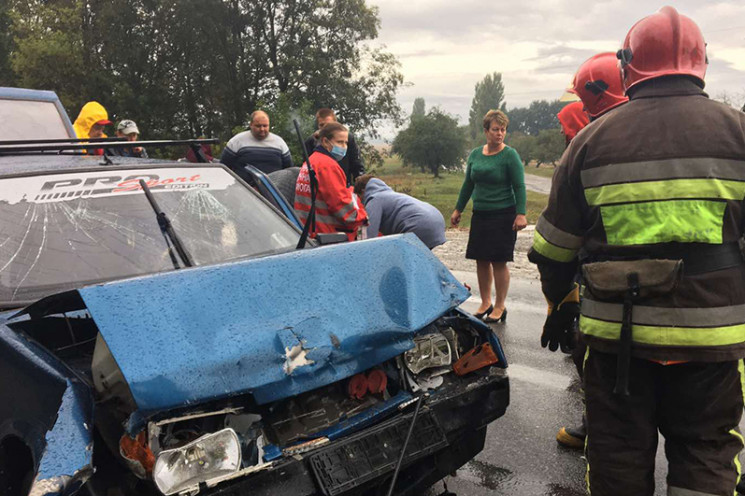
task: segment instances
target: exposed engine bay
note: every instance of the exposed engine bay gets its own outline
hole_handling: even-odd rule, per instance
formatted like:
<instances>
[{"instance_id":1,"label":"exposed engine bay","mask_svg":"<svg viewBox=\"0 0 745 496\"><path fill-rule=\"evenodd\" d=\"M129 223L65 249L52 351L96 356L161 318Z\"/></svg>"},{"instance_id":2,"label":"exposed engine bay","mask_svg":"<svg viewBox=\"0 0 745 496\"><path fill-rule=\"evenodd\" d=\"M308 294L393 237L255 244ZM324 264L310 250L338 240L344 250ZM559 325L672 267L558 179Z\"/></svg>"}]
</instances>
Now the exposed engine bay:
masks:
<instances>
[{"instance_id":1,"label":"exposed engine bay","mask_svg":"<svg viewBox=\"0 0 745 496\"><path fill-rule=\"evenodd\" d=\"M167 416L154 415L133 432L131 415L137 410L126 381L101 335L95 335L95 323L86 312L45 317L42 321L56 329L65 328L68 333L46 332L37 320L33 326L26 326L26 319L12 325L33 330L33 337L65 357L66 363L95 388L98 409L105 412L108 422L97 419L96 426L110 450L129 471L144 481L151 481L159 491L151 494L197 494L203 488L275 466L284 457L303 454L395 415L422 393L437 394L438 388L463 387L464 375L482 373L500 361L492 346L491 330L459 311L454 311L422 329L413 337L414 347L393 359L341 381L266 405L256 405L250 395L241 395L171 413ZM54 336L55 343L44 342L48 336Z\"/></svg>"}]
</instances>

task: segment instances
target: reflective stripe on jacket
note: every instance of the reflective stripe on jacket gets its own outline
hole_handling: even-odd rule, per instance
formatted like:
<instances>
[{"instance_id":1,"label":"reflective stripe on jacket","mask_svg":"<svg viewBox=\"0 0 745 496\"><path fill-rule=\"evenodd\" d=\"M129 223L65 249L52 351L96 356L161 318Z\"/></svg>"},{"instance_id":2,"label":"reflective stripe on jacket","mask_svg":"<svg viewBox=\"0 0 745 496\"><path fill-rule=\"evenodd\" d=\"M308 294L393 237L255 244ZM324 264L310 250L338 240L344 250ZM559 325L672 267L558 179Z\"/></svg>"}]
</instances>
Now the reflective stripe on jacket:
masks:
<instances>
[{"instance_id":1,"label":"reflective stripe on jacket","mask_svg":"<svg viewBox=\"0 0 745 496\"><path fill-rule=\"evenodd\" d=\"M590 124L571 142L554 176L548 206L537 223L530 258L540 266L544 292L550 300L568 292L577 270L580 249L592 260L655 258L681 248L696 252L695 247L737 242L743 234L745 187L745 114L710 100L693 82L683 78L665 78L640 86L629 103L612 111ZM685 275L674 293L635 305L633 313L633 354L648 359L714 361L738 359L745 356L745 269L741 266L697 275ZM621 325L621 302L597 302L584 295L580 328L591 347L615 353Z\"/></svg>"},{"instance_id":2,"label":"reflective stripe on jacket","mask_svg":"<svg viewBox=\"0 0 745 496\"><path fill-rule=\"evenodd\" d=\"M341 232L355 233L357 228L367 223L368 217L363 205L354 193L352 187L347 187L347 179L345 173L336 161L323 150L317 149L309 158L315 172L318 183L318 191L315 203L315 230L311 234ZM310 184L307 166L304 162L298 176L296 184L294 208L301 222L306 223L311 204Z\"/></svg>"}]
</instances>

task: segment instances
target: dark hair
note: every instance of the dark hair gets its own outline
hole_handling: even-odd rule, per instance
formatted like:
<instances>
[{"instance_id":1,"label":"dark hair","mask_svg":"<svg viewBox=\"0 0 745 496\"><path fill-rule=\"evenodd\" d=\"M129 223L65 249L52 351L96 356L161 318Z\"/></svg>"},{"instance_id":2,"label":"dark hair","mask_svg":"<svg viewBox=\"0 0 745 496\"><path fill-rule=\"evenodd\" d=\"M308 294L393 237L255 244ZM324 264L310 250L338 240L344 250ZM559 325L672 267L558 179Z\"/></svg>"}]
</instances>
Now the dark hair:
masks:
<instances>
[{"instance_id":1,"label":"dark hair","mask_svg":"<svg viewBox=\"0 0 745 496\"><path fill-rule=\"evenodd\" d=\"M336 119L335 113L332 109L328 108L320 108L316 113L316 120L320 118L324 119L330 116L334 118L335 121Z\"/></svg>"},{"instance_id":2,"label":"dark hair","mask_svg":"<svg viewBox=\"0 0 745 496\"><path fill-rule=\"evenodd\" d=\"M334 122L327 124L319 130L319 140L328 139L333 139L334 135L339 132L348 132L347 128L341 124L337 122Z\"/></svg>"},{"instance_id":3,"label":"dark hair","mask_svg":"<svg viewBox=\"0 0 745 496\"><path fill-rule=\"evenodd\" d=\"M354 189L354 193L358 195L362 200L367 184L374 176L373 174L365 174L360 176L355 180Z\"/></svg>"}]
</instances>

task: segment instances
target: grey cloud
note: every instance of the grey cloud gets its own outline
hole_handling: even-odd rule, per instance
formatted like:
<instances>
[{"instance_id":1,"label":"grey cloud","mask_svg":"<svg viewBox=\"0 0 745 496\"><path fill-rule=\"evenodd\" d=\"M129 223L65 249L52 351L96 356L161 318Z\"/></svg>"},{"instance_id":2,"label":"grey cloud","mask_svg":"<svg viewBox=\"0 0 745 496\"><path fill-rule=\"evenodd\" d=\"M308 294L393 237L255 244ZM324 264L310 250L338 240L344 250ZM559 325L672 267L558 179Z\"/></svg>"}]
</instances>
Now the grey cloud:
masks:
<instances>
[{"instance_id":1,"label":"grey cloud","mask_svg":"<svg viewBox=\"0 0 745 496\"><path fill-rule=\"evenodd\" d=\"M597 50L573 48L562 44L556 44L550 46L538 48L537 56L525 59L527 61L534 61L539 63L534 71L547 74L557 74L574 73L579 66L586 60L599 52Z\"/></svg>"}]
</instances>

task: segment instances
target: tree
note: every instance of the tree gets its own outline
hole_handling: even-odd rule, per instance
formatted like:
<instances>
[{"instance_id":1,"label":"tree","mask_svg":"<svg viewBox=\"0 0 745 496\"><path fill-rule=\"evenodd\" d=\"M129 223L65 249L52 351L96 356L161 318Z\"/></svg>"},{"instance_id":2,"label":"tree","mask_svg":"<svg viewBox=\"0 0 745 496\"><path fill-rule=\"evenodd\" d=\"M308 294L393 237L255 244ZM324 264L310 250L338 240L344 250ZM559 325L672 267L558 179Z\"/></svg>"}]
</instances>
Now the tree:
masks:
<instances>
[{"instance_id":1,"label":"tree","mask_svg":"<svg viewBox=\"0 0 745 496\"><path fill-rule=\"evenodd\" d=\"M518 131L529 135L536 136L543 130L559 128L560 124L556 115L566 104L557 100L551 101L540 100L532 102L526 107L516 108L508 111L507 113L510 120L509 131L514 132Z\"/></svg>"},{"instance_id":2,"label":"tree","mask_svg":"<svg viewBox=\"0 0 745 496\"><path fill-rule=\"evenodd\" d=\"M425 109L425 99L420 97L415 99L413 106L411 117L412 120L419 117L424 117L426 112Z\"/></svg>"},{"instance_id":3,"label":"tree","mask_svg":"<svg viewBox=\"0 0 745 496\"><path fill-rule=\"evenodd\" d=\"M519 131L515 132L510 132L507 137L506 142L509 146L513 147L518 153L523 162L524 166L526 166L537 157L535 155L536 141L535 137L531 136Z\"/></svg>"},{"instance_id":4,"label":"tree","mask_svg":"<svg viewBox=\"0 0 745 496\"><path fill-rule=\"evenodd\" d=\"M108 109L112 119L134 118L147 138L208 135L227 139L238 125L245 129L250 113L259 107L309 113L322 106L332 107L343 122L351 127L358 138L377 135L378 124L384 120L403 121L395 95L404 82L397 59L385 50L369 48L366 43L376 37L379 24L378 11L363 0L275 0L115 0L10 0L13 72L22 86L56 90L73 119L84 102L97 99ZM272 120L277 123L286 118L277 114ZM0 49L3 40L0 20Z\"/></svg>"},{"instance_id":5,"label":"tree","mask_svg":"<svg viewBox=\"0 0 745 496\"><path fill-rule=\"evenodd\" d=\"M559 129L547 129L541 131L536 138L536 146L535 157L537 161L537 166L543 163L550 163L554 166L560 158L565 148L565 138Z\"/></svg>"},{"instance_id":6,"label":"tree","mask_svg":"<svg viewBox=\"0 0 745 496\"><path fill-rule=\"evenodd\" d=\"M13 49L13 41L11 29L10 5L6 2L0 3L0 86L15 86L15 80L11 65L11 60Z\"/></svg>"},{"instance_id":7,"label":"tree","mask_svg":"<svg viewBox=\"0 0 745 496\"><path fill-rule=\"evenodd\" d=\"M83 5L81 0L63 0L52 2L15 0L10 4L12 23L11 27L15 48L10 59L12 71L19 86L37 89L54 89L62 101L70 107L79 109L86 100L84 94L90 87L90 80L94 77L87 77L88 68L85 64L84 46ZM78 113L71 113L73 120Z\"/></svg>"},{"instance_id":8,"label":"tree","mask_svg":"<svg viewBox=\"0 0 745 496\"><path fill-rule=\"evenodd\" d=\"M538 136L533 136L520 132L510 133L508 141L509 145L516 149L526 167L534 160L536 168L542 164L547 163L554 165L560 159L565 147L565 141L563 135L559 129L547 129L539 132Z\"/></svg>"},{"instance_id":9,"label":"tree","mask_svg":"<svg viewBox=\"0 0 745 496\"><path fill-rule=\"evenodd\" d=\"M492 74L488 74L479 82L475 86L475 93L473 98L469 115L469 127L471 140L475 142L483 133L482 119L488 111L494 109L500 109L504 110L505 106L504 99L504 88L501 73L496 72Z\"/></svg>"},{"instance_id":10,"label":"tree","mask_svg":"<svg viewBox=\"0 0 745 496\"><path fill-rule=\"evenodd\" d=\"M448 169L462 169L466 146L466 138L459 127L457 120L435 107L423 116L412 120L407 128L398 133L393 143L392 152L399 155L405 165L419 167L422 171L429 170L437 177L441 168Z\"/></svg>"}]
</instances>

